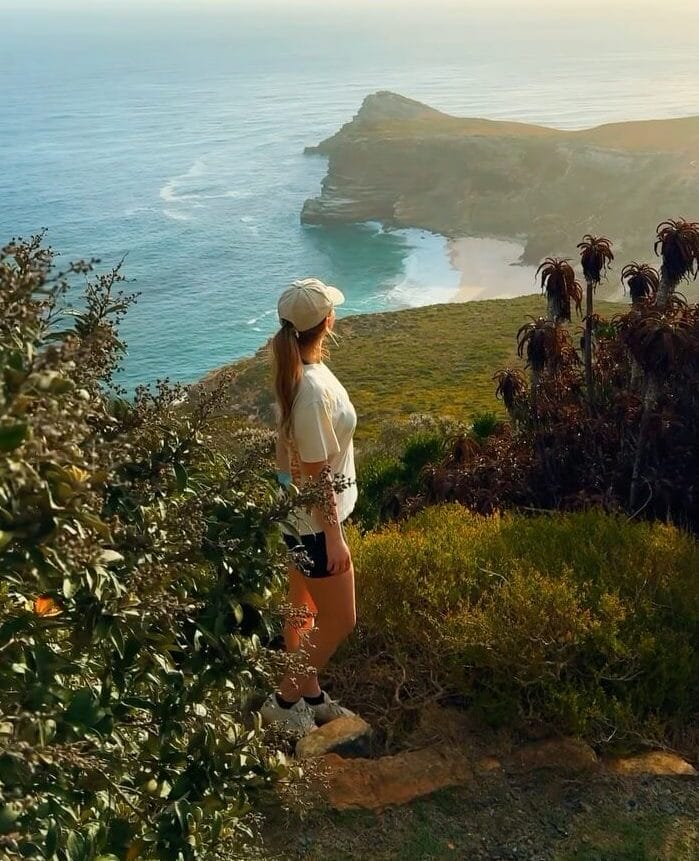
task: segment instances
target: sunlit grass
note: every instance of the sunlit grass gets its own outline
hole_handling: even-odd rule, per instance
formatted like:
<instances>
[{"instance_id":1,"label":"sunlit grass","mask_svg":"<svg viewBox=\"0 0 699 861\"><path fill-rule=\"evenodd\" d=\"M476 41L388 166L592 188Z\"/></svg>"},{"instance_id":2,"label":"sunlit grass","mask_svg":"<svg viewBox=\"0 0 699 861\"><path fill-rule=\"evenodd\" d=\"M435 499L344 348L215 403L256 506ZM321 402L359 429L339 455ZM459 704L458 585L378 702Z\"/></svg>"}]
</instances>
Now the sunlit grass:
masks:
<instances>
[{"instance_id":1,"label":"sunlit grass","mask_svg":"<svg viewBox=\"0 0 699 861\"><path fill-rule=\"evenodd\" d=\"M417 413L430 413L466 420L483 411L503 412L495 396L494 372L508 365L521 364L516 355L515 333L528 317L545 314L545 302L541 296L533 295L512 299L438 305L400 311L351 317L338 322L339 345L332 347L328 364L347 388L358 412L357 440L361 441L372 437L384 421ZM247 413L259 411L263 420L270 421L272 413L271 369L266 349L238 364L239 374L233 385L231 399ZM628 306L599 302L599 311L607 317L624 310Z\"/></svg>"}]
</instances>

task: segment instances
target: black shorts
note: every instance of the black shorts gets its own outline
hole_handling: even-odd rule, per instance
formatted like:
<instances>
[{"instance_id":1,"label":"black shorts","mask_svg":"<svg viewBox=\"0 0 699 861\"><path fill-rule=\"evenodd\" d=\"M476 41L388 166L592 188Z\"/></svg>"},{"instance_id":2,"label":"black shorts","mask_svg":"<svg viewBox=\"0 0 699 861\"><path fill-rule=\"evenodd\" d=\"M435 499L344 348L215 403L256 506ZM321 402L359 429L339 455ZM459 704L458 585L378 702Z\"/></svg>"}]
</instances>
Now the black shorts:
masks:
<instances>
[{"instance_id":1,"label":"black shorts","mask_svg":"<svg viewBox=\"0 0 699 861\"><path fill-rule=\"evenodd\" d=\"M301 536L301 545L296 538L289 535L284 535L284 539L290 551L304 552L307 558L300 558L297 563L299 570L306 576L310 578L323 578L333 576L328 570L328 563L326 537L324 532Z\"/></svg>"}]
</instances>

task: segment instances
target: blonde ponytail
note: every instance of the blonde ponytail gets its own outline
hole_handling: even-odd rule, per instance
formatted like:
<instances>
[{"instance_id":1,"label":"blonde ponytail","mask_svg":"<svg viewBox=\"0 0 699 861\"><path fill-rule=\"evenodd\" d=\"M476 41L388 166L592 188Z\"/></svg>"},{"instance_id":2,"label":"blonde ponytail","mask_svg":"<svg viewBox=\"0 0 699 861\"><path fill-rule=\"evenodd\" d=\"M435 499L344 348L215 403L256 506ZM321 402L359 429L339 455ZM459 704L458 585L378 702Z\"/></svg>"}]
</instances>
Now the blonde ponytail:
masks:
<instances>
[{"instance_id":1,"label":"blonde ponytail","mask_svg":"<svg viewBox=\"0 0 699 861\"><path fill-rule=\"evenodd\" d=\"M327 330L325 318L318 325L307 331L299 333L289 321L283 320L281 327L272 340L272 351L274 371L274 386L278 408L278 428L282 438L287 444L291 442L292 432L292 408L303 373L303 363L301 347L310 347L323 338Z\"/></svg>"},{"instance_id":2,"label":"blonde ponytail","mask_svg":"<svg viewBox=\"0 0 699 861\"><path fill-rule=\"evenodd\" d=\"M279 408L279 431L284 441L289 442L291 438L291 421L293 404L303 372L303 365L297 333L290 323L283 321L282 326L272 340L272 348L274 367L274 385L277 403Z\"/></svg>"}]
</instances>

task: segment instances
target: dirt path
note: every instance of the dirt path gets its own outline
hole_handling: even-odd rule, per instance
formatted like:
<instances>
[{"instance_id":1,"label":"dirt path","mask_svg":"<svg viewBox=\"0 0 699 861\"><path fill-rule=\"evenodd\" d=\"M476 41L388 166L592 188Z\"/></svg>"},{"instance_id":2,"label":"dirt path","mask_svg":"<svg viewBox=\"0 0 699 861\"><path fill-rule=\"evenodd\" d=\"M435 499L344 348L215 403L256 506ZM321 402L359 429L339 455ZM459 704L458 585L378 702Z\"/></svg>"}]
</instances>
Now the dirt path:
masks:
<instances>
[{"instance_id":1,"label":"dirt path","mask_svg":"<svg viewBox=\"0 0 699 861\"><path fill-rule=\"evenodd\" d=\"M492 774L473 784L439 792L404 807L390 809L380 814L363 811L336 812L316 809L303 823L299 819L276 822L270 838L270 858L289 861L383 861L390 859L447 861L604 861L699 861L699 781L695 778L633 777L563 778L540 772L524 776Z\"/></svg>"}]
</instances>

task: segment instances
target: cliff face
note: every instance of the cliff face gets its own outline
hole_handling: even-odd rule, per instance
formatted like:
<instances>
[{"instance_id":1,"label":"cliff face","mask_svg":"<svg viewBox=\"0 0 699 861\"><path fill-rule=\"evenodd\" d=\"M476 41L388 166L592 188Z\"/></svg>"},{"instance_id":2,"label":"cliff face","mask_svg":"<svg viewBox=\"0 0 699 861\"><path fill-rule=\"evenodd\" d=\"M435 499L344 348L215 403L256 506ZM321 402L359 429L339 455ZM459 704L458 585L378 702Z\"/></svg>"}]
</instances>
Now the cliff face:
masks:
<instances>
[{"instance_id":1,"label":"cliff face","mask_svg":"<svg viewBox=\"0 0 699 861\"><path fill-rule=\"evenodd\" d=\"M454 118L396 94L380 92L366 98L357 116L336 134L307 152L327 155L329 163L320 196L306 201L301 216L304 223L323 224L380 220L389 225L421 227L448 235L492 236L525 239L525 261L534 263L547 254L572 253L582 233L603 233L614 239L623 258L649 257L656 223L669 217L699 218L699 117L674 120L614 124L583 131L567 132L525 124Z\"/></svg>"}]
</instances>

